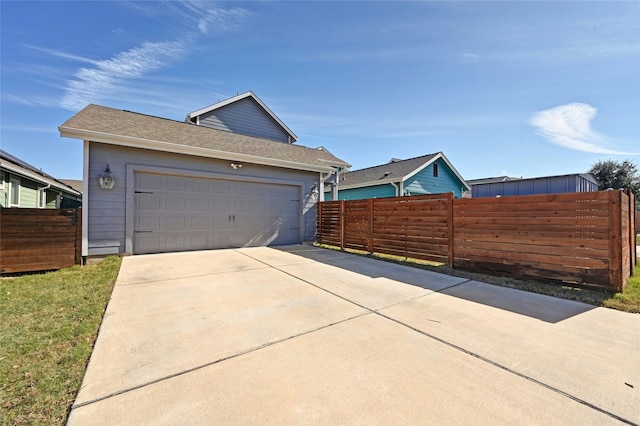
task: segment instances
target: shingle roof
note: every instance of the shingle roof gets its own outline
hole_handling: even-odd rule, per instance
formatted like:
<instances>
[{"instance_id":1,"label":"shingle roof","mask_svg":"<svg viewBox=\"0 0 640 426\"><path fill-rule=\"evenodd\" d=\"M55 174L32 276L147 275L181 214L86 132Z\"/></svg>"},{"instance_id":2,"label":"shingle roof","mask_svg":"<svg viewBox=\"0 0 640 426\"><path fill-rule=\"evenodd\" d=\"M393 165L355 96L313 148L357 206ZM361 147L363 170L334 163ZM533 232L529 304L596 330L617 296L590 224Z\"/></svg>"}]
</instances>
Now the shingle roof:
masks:
<instances>
[{"instance_id":1,"label":"shingle roof","mask_svg":"<svg viewBox=\"0 0 640 426\"><path fill-rule=\"evenodd\" d=\"M80 192L66 183L46 173L34 166L18 158L3 150L0 150L0 164L6 169L42 183L49 184L54 187L68 192L77 196L81 195Z\"/></svg>"},{"instance_id":2,"label":"shingle roof","mask_svg":"<svg viewBox=\"0 0 640 426\"><path fill-rule=\"evenodd\" d=\"M324 150L283 143L209 128L183 122L90 104L60 126L59 130L62 136L122 145L143 147L149 149L236 160L304 170L319 170L328 169L332 166L349 167L349 164Z\"/></svg>"},{"instance_id":3,"label":"shingle roof","mask_svg":"<svg viewBox=\"0 0 640 426\"><path fill-rule=\"evenodd\" d=\"M441 153L435 153L404 160L393 159L389 163L362 169L346 172L341 176L340 183L341 187L353 185L357 185L369 183L373 183L377 181L390 181L388 180L398 181L410 174L417 169L433 159Z\"/></svg>"}]
</instances>

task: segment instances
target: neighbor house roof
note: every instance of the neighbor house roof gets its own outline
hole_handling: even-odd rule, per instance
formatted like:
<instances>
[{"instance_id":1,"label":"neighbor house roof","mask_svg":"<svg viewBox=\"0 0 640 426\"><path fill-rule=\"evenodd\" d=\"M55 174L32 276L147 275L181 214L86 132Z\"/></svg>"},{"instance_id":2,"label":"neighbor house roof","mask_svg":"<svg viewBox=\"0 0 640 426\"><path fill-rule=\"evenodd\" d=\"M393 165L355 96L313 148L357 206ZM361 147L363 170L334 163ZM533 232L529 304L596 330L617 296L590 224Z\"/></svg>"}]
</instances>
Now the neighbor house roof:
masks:
<instances>
[{"instance_id":1,"label":"neighbor house roof","mask_svg":"<svg viewBox=\"0 0 640 426\"><path fill-rule=\"evenodd\" d=\"M333 171L335 167L349 168L349 164L324 150L294 145L198 126L183 122L91 104L86 107L68 120L59 127L61 136L117 145L214 158L302 170L325 172Z\"/></svg>"},{"instance_id":2,"label":"neighbor house roof","mask_svg":"<svg viewBox=\"0 0 640 426\"><path fill-rule=\"evenodd\" d=\"M345 189L404 181L416 174L437 160L442 159L463 184L469 189L464 180L441 151L437 153L431 154L404 160L393 158L388 163L367 168L345 172L341 177L339 184L340 189Z\"/></svg>"},{"instance_id":3,"label":"neighbor house roof","mask_svg":"<svg viewBox=\"0 0 640 426\"><path fill-rule=\"evenodd\" d=\"M0 149L0 167L2 170L6 170L12 173L41 183L66 192L79 197L81 193L70 186L37 168L10 154Z\"/></svg>"},{"instance_id":4,"label":"neighbor house roof","mask_svg":"<svg viewBox=\"0 0 640 426\"><path fill-rule=\"evenodd\" d=\"M84 191L83 190L83 180L65 179L60 179L60 181L80 192Z\"/></svg>"},{"instance_id":5,"label":"neighbor house roof","mask_svg":"<svg viewBox=\"0 0 640 426\"><path fill-rule=\"evenodd\" d=\"M504 176L501 176L497 177L481 178L479 179L467 180L467 183L470 185L484 184L491 183L496 183L516 180L520 180L523 178L516 177Z\"/></svg>"},{"instance_id":6,"label":"neighbor house roof","mask_svg":"<svg viewBox=\"0 0 640 426\"><path fill-rule=\"evenodd\" d=\"M230 98L192 112L188 114L185 121L190 122L197 122L197 117L215 110L226 106L246 98L251 98L280 126L291 138L295 142L298 138L275 114L257 95L251 91L244 92L246 93L239 94L234 97Z\"/></svg>"}]
</instances>

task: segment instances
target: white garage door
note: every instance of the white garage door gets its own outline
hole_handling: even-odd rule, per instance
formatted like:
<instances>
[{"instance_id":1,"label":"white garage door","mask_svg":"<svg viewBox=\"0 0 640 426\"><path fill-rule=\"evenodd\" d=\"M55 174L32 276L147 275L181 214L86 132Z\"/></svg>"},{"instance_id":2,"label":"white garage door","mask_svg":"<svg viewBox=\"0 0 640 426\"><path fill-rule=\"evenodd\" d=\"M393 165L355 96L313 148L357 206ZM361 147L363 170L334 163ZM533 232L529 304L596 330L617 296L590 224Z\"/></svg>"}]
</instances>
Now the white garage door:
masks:
<instances>
[{"instance_id":1,"label":"white garage door","mask_svg":"<svg viewBox=\"0 0 640 426\"><path fill-rule=\"evenodd\" d=\"M298 186L175 176L145 173L135 173L134 233L133 250L137 254L221 248L291 244L300 243L300 201Z\"/></svg>"}]
</instances>

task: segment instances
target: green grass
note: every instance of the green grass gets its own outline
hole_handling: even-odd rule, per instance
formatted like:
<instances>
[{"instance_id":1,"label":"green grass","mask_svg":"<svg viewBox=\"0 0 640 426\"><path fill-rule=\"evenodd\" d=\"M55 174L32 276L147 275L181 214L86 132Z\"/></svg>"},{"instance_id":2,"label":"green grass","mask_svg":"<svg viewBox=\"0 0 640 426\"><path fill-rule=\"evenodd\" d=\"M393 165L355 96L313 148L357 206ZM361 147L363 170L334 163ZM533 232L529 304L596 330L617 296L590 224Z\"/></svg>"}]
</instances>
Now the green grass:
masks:
<instances>
[{"instance_id":1,"label":"green grass","mask_svg":"<svg viewBox=\"0 0 640 426\"><path fill-rule=\"evenodd\" d=\"M372 255L364 251L346 249L345 251L362 256L372 256L385 261L402 264L445 274L487 283L576 301L593 305L606 307L634 313L640 313L640 264L635 267L634 274L630 279L623 293L616 293L602 289L595 289L556 282L545 282L523 279L507 276L490 275L451 268L445 264L376 253ZM317 246L328 249L339 250L339 248L332 246L317 244Z\"/></svg>"},{"instance_id":2,"label":"green grass","mask_svg":"<svg viewBox=\"0 0 640 426\"><path fill-rule=\"evenodd\" d=\"M630 277L623 293L616 293L612 298L605 300L603 306L616 309L623 310L629 312L640 313L640 265L636 265L634 269L634 274Z\"/></svg>"},{"instance_id":3,"label":"green grass","mask_svg":"<svg viewBox=\"0 0 640 426\"><path fill-rule=\"evenodd\" d=\"M98 264L68 268L53 272L0 279L0 421L3 425L64 424L81 383L94 342L120 266L120 258L110 257Z\"/></svg>"}]
</instances>

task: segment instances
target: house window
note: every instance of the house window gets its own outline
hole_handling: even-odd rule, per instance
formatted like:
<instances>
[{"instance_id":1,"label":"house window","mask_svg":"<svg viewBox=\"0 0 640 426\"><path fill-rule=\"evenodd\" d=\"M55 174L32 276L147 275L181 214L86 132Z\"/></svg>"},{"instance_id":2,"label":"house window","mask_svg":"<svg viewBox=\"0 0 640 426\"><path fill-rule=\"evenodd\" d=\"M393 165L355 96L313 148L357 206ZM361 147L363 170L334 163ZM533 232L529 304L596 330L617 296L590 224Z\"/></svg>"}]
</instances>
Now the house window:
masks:
<instances>
[{"instance_id":1,"label":"house window","mask_svg":"<svg viewBox=\"0 0 640 426\"><path fill-rule=\"evenodd\" d=\"M0 172L0 190L4 190L5 188L5 172Z\"/></svg>"},{"instance_id":2,"label":"house window","mask_svg":"<svg viewBox=\"0 0 640 426\"><path fill-rule=\"evenodd\" d=\"M433 164L433 175L434 177L438 177L438 164Z\"/></svg>"},{"instance_id":3,"label":"house window","mask_svg":"<svg viewBox=\"0 0 640 426\"><path fill-rule=\"evenodd\" d=\"M19 206L20 202L20 178L14 177L10 177L9 206Z\"/></svg>"}]
</instances>

